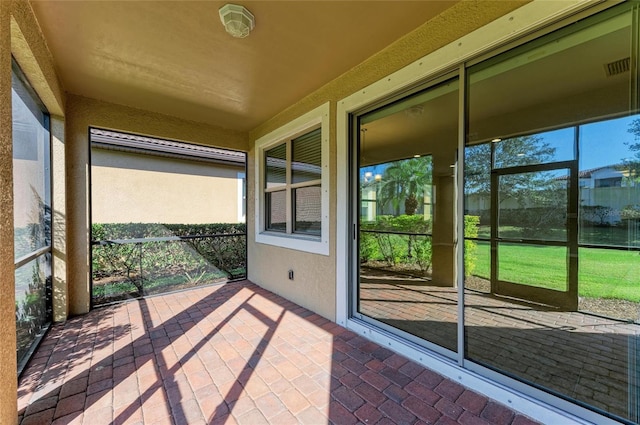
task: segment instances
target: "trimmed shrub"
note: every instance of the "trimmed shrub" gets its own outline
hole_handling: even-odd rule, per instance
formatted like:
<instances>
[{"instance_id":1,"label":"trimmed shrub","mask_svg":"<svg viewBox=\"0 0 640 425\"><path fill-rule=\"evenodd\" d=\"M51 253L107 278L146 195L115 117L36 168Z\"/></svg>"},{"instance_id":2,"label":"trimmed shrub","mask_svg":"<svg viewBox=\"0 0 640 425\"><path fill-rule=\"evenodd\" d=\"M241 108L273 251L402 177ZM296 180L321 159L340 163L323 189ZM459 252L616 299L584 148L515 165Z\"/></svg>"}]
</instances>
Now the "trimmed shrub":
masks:
<instances>
[{"instance_id":1,"label":"trimmed shrub","mask_svg":"<svg viewBox=\"0 0 640 425\"><path fill-rule=\"evenodd\" d=\"M422 273L428 272L432 264L432 243L431 232L431 222L420 215L410 215L390 216L382 215L377 217L376 221L361 224L360 247L360 262L383 261L392 267L404 265L416 265ZM470 275L475 269L477 258L477 242L465 240L465 275ZM465 215L465 238L477 238L480 216ZM375 233L376 231L405 233L407 234L381 233Z\"/></svg>"},{"instance_id":2,"label":"trimmed shrub","mask_svg":"<svg viewBox=\"0 0 640 425\"><path fill-rule=\"evenodd\" d=\"M465 277L472 275L475 270L477 262L477 242L470 240L465 240L464 245L464 259ZM480 216L464 215L464 238L475 238L478 236L478 232L480 220Z\"/></svg>"},{"instance_id":3,"label":"trimmed shrub","mask_svg":"<svg viewBox=\"0 0 640 425\"><path fill-rule=\"evenodd\" d=\"M245 223L183 224L132 223L94 223L92 227L92 240L107 242L93 247L92 263L94 280L122 276L126 281L117 284L130 289L132 284L139 296L159 281L166 281L168 286L173 280L183 283L196 284L213 276L235 278L246 276L245 254L246 250ZM222 237L191 238L178 241L143 241L136 243L119 243L120 240L155 238L175 236L203 236L205 235L227 235Z\"/></svg>"}]
</instances>

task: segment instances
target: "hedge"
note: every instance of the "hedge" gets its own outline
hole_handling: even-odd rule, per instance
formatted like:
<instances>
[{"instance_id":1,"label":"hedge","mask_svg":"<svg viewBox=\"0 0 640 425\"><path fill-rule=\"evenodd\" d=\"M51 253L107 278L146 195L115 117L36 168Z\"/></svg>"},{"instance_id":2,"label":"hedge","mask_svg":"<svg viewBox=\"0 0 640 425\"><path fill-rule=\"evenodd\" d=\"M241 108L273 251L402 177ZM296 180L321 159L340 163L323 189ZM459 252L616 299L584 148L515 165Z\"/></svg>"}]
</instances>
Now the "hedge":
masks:
<instances>
[{"instance_id":1,"label":"hedge","mask_svg":"<svg viewBox=\"0 0 640 425\"><path fill-rule=\"evenodd\" d=\"M417 267L425 275L432 266L432 222L420 215L406 215L394 216L380 215L372 222L361 223L360 252L360 262L365 263L372 261L381 261L392 267L403 267L412 266ZM474 271L477 258L477 244L473 241L465 240L465 275L469 275ZM476 216L465 216L465 237L470 238L477 237L480 217Z\"/></svg>"},{"instance_id":2,"label":"hedge","mask_svg":"<svg viewBox=\"0 0 640 425\"><path fill-rule=\"evenodd\" d=\"M94 285L94 298L131 291L133 296L139 296L158 286L195 285L223 277L232 278L246 277L246 227L244 223L177 224L135 223L94 223L92 227L92 238L94 242L105 241L109 243L93 246L92 264L94 281L110 282L108 287ZM122 244L109 241L177 236L200 236L203 235L226 235L226 236L168 241Z\"/></svg>"}]
</instances>

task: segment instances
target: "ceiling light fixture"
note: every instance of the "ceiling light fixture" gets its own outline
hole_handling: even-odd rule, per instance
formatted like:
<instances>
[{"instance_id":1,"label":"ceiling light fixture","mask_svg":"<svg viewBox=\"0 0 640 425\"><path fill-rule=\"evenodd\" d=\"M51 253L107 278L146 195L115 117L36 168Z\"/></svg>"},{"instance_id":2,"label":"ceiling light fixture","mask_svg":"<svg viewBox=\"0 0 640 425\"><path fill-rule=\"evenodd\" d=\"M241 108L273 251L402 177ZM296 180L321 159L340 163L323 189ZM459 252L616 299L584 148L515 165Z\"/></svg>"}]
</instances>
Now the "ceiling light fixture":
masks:
<instances>
[{"instance_id":1,"label":"ceiling light fixture","mask_svg":"<svg viewBox=\"0 0 640 425\"><path fill-rule=\"evenodd\" d=\"M424 106L420 104L418 105L414 105L405 110L405 113L408 117L413 118L417 118L421 116L424 112Z\"/></svg>"},{"instance_id":2,"label":"ceiling light fixture","mask_svg":"<svg viewBox=\"0 0 640 425\"><path fill-rule=\"evenodd\" d=\"M236 38L244 38L248 36L251 30L253 30L255 26L255 19L252 13L248 11L245 7L239 5L227 4L219 9L220 18L226 30L226 32Z\"/></svg>"}]
</instances>

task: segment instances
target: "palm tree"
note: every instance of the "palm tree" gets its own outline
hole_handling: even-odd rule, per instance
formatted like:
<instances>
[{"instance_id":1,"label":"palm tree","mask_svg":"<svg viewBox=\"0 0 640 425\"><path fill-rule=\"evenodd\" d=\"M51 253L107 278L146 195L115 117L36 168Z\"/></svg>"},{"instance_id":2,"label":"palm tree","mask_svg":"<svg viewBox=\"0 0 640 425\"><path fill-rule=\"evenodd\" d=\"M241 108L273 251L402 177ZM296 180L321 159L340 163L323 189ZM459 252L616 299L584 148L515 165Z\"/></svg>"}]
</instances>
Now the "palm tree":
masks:
<instances>
[{"instance_id":1,"label":"palm tree","mask_svg":"<svg viewBox=\"0 0 640 425\"><path fill-rule=\"evenodd\" d=\"M382 179L379 195L382 207L390 201L393 206L398 216L400 212L400 206L404 201L405 214L410 215L414 215L419 205L418 199L423 198L427 189L431 184L432 180L432 163L431 156L426 156L396 161L392 162L385 170Z\"/></svg>"}]
</instances>

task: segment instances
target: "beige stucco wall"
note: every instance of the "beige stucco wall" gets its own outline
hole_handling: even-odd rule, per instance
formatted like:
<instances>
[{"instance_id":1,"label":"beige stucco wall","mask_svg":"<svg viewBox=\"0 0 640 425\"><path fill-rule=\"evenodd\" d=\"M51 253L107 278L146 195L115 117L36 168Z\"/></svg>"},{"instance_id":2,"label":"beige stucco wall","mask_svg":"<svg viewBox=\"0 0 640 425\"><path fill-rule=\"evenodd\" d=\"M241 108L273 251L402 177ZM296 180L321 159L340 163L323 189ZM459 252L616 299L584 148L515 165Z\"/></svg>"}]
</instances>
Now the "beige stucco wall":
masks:
<instances>
[{"instance_id":1,"label":"beige stucco wall","mask_svg":"<svg viewBox=\"0 0 640 425\"><path fill-rule=\"evenodd\" d=\"M68 306L66 254L66 175L64 132L65 128L63 117L52 115L50 120L51 146L52 158L51 162L52 174L51 182L52 198L52 250L53 274L52 278L53 292L53 320L57 322L65 320L69 311Z\"/></svg>"},{"instance_id":2,"label":"beige stucco wall","mask_svg":"<svg viewBox=\"0 0 640 425\"><path fill-rule=\"evenodd\" d=\"M330 256L312 254L256 243L254 235L253 203L249 202L248 225L248 277L255 283L284 296L332 320L336 319L336 261L345 261L336 257L336 202L337 198L336 163L336 110L338 101L379 80L424 56L511 11L529 2L527 1L474 1L460 2L341 76L335 79L250 132L251 148L249 152L249 169L253 170L256 151L253 145L256 140L327 101L331 103L330 149ZM453 254L447 248L441 259L446 262L445 271L453 267ZM296 272L296 279L292 282L287 279L287 271L293 268ZM249 200L256 196L253 185L249 185Z\"/></svg>"},{"instance_id":3,"label":"beige stucco wall","mask_svg":"<svg viewBox=\"0 0 640 425\"><path fill-rule=\"evenodd\" d=\"M215 223L239 223L238 199L239 195L238 173L244 173L244 166L229 166L205 162L191 161L96 148L91 149L92 219L93 223L187 223L192 224Z\"/></svg>"},{"instance_id":4,"label":"beige stucco wall","mask_svg":"<svg viewBox=\"0 0 640 425\"><path fill-rule=\"evenodd\" d=\"M89 231L90 227L89 204L89 176L90 164L88 132L91 126L125 132L224 148L239 150L246 150L248 146L248 139L245 133L185 120L137 109L73 95L68 95L65 112L66 123L65 138L67 171L66 179L67 225L66 234L68 266L67 270L69 293L69 314L82 314L89 311L90 303L89 285L90 281Z\"/></svg>"}]
</instances>

